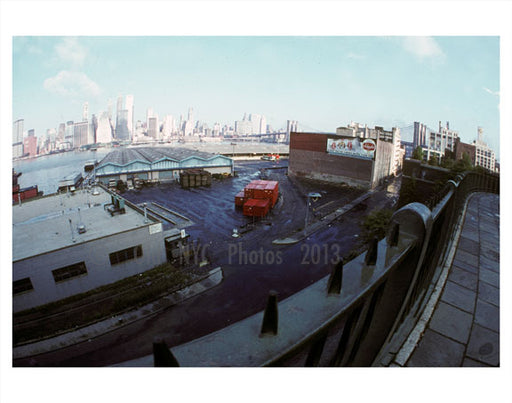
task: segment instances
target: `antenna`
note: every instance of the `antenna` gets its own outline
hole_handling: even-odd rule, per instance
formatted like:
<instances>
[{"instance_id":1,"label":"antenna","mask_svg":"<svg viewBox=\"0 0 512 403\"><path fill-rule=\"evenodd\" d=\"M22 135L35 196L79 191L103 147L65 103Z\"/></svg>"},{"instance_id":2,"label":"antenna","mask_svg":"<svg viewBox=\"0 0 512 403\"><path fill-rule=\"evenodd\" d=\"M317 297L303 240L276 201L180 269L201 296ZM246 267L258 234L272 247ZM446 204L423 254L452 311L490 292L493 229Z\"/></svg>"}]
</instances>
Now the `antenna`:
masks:
<instances>
[{"instance_id":1,"label":"antenna","mask_svg":"<svg viewBox=\"0 0 512 403\"><path fill-rule=\"evenodd\" d=\"M78 233L81 234L86 232L86 230L85 226L82 221L81 212L79 207L78 206L79 219L79 223L77 227Z\"/></svg>"},{"instance_id":2,"label":"antenna","mask_svg":"<svg viewBox=\"0 0 512 403\"><path fill-rule=\"evenodd\" d=\"M71 232L71 238L73 243L77 241L76 240L74 237L73 229L72 225L72 221L73 220L69 219L70 228Z\"/></svg>"}]
</instances>

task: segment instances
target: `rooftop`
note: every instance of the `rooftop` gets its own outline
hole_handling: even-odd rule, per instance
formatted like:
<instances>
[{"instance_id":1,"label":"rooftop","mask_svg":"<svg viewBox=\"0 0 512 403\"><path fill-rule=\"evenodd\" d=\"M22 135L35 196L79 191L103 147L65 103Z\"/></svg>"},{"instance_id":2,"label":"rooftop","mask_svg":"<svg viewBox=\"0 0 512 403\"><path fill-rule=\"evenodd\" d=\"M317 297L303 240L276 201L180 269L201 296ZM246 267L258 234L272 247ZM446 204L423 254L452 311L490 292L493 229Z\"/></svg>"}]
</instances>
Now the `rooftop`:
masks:
<instances>
[{"instance_id":1,"label":"rooftop","mask_svg":"<svg viewBox=\"0 0 512 403\"><path fill-rule=\"evenodd\" d=\"M111 198L109 193L98 187L99 195L94 195L86 190L77 191L74 195L68 194L55 195L25 202L21 205L13 205L13 262L40 254L122 232L155 223L151 221L146 223L144 216L134 209L125 206L126 213L112 216L104 209L104 204L111 204ZM79 234L77 228L80 223L85 224L86 233ZM72 240L71 226L73 230L73 238Z\"/></svg>"},{"instance_id":2,"label":"rooftop","mask_svg":"<svg viewBox=\"0 0 512 403\"><path fill-rule=\"evenodd\" d=\"M166 159L172 159L178 161L182 161L191 157L197 157L205 159L215 158L216 154L186 148L164 147L131 147L127 148L123 147L115 150L106 155L99 164L99 166L109 163L120 165L125 165L137 160L152 163L159 160Z\"/></svg>"}]
</instances>

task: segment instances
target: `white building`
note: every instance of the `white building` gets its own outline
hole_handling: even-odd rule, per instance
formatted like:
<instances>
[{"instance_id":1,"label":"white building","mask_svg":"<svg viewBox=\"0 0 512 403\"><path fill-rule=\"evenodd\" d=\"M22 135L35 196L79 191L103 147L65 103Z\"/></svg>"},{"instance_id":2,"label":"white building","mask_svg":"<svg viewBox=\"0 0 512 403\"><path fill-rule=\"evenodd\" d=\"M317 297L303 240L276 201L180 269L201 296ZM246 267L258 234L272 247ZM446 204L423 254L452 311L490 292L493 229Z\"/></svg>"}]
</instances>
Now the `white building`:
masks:
<instances>
[{"instance_id":1,"label":"white building","mask_svg":"<svg viewBox=\"0 0 512 403\"><path fill-rule=\"evenodd\" d=\"M455 147L458 136L458 132L450 129L449 126L449 122L446 122L446 127L443 127L441 121L439 121L439 128L437 132L429 129L427 126L418 122L414 122L414 142L413 147L421 146L423 150L423 157L425 161L429 161L432 156L436 156L439 160L445 156L445 150L455 151Z\"/></svg>"},{"instance_id":2,"label":"white building","mask_svg":"<svg viewBox=\"0 0 512 403\"><path fill-rule=\"evenodd\" d=\"M98 125L96 135L96 143L106 144L112 142L112 131L111 122L108 115L108 112L102 112L98 120Z\"/></svg>"},{"instance_id":3,"label":"white building","mask_svg":"<svg viewBox=\"0 0 512 403\"><path fill-rule=\"evenodd\" d=\"M175 130L175 121L172 115L166 115L163 120L162 125L162 134L163 138L168 138L172 136L174 134Z\"/></svg>"},{"instance_id":4,"label":"white building","mask_svg":"<svg viewBox=\"0 0 512 403\"><path fill-rule=\"evenodd\" d=\"M475 146L475 166L480 166L485 168L491 171L491 172L495 172L496 168L495 153L483 140L483 129L480 127L478 127L478 139L473 143Z\"/></svg>"},{"instance_id":5,"label":"white building","mask_svg":"<svg viewBox=\"0 0 512 403\"><path fill-rule=\"evenodd\" d=\"M99 287L148 270L166 261L164 235L161 222L145 216L141 210L121 199L118 205L123 207L124 211L111 215L106 207L112 203L112 196L105 191L99 189L99 194L95 195L82 190L72 196L68 194L51 196L13 206L13 311L17 312L61 299Z\"/></svg>"}]
</instances>

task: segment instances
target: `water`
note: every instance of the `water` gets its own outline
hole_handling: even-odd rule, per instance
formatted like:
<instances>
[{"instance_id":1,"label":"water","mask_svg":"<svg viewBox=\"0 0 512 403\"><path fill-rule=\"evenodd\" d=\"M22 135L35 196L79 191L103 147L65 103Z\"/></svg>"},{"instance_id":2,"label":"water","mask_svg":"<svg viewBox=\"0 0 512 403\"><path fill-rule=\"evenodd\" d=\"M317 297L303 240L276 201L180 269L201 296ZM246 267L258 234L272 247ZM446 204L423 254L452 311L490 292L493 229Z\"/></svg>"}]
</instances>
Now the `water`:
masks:
<instances>
[{"instance_id":1,"label":"water","mask_svg":"<svg viewBox=\"0 0 512 403\"><path fill-rule=\"evenodd\" d=\"M92 160L96 160L101 161L112 149L100 149L96 151L75 151L50 155L29 159L13 161L13 167L16 172L20 172L23 174L18 178L18 182L21 188L37 185L39 191L43 191L45 195L57 192L59 181L67 176L76 172L83 172L85 162Z\"/></svg>"}]
</instances>

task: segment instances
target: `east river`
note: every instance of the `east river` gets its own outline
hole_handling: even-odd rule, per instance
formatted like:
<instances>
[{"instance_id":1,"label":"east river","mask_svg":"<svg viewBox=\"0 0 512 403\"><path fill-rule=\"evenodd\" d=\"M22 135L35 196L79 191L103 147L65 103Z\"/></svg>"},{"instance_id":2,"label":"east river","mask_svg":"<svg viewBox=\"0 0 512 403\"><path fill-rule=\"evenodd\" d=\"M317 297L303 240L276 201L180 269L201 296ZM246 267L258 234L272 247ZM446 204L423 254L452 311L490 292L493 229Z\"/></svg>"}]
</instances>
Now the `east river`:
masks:
<instances>
[{"instance_id":1,"label":"east river","mask_svg":"<svg viewBox=\"0 0 512 403\"><path fill-rule=\"evenodd\" d=\"M109 148L101 148L96 151L73 151L27 159L13 161L13 167L15 171L23 173L18 179L21 188L37 185L39 191L43 191L45 195L57 192L59 181L68 175L78 172L83 172L85 163L90 160L95 160L100 161L113 149Z\"/></svg>"}]
</instances>

